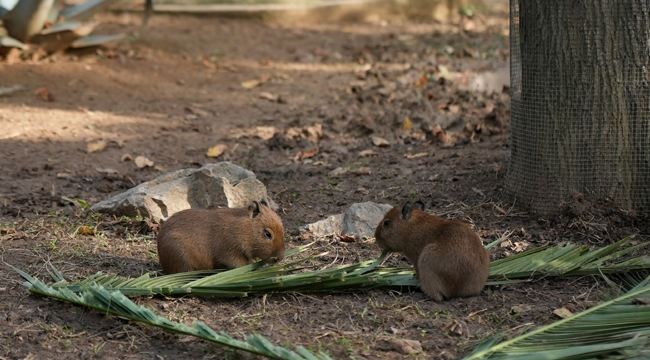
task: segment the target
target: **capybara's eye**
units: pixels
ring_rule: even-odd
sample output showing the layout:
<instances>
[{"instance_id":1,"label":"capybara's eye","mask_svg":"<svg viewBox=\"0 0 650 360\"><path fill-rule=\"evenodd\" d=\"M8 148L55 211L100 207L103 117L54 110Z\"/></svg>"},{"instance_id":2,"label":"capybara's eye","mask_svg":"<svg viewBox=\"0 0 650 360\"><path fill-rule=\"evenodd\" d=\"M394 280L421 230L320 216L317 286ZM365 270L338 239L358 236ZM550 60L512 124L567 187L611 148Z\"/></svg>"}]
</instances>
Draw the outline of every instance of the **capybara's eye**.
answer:
<instances>
[{"instance_id":1,"label":"capybara's eye","mask_svg":"<svg viewBox=\"0 0 650 360\"><path fill-rule=\"evenodd\" d=\"M268 239L271 239L272 237L272 236L269 230L268 229L264 229L264 233L263 231L264 236Z\"/></svg>"},{"instance_id":2,"label":"capybara's eye","mask_svg":"<svg viewBox=\"0 0 650 360\"><path fill-rule=\"evenodd\" d=\"M383 225L384 227L388 227L390 224L390 220L384 220Z\"/></svg>"}]
</instances>

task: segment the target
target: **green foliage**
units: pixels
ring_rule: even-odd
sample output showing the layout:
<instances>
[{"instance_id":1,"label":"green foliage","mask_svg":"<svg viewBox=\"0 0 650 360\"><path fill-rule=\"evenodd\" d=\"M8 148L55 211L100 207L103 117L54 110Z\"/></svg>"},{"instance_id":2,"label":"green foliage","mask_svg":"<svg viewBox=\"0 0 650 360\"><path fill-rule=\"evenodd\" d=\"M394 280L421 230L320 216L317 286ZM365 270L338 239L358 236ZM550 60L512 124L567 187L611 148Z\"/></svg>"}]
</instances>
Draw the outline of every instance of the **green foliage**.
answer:
<instances>
[{"instance_id":1,"label":"green foliage","mask_svg":"<svg viewBox=\"0 0 650 360\"><path fill-rule=\"evenodd\" d=\"M15 268L26 280L30 291L98 309L131 319L198 337L224 345L279 359L318 358L326 359L327 355L313 355L301 348L295 348L299 354L269 344L267 340L254 334L245 341L234 340L225 333L217 334L201 322L189 327L155 315L151 310L136 306L125 296L162 294L166 295L187 294L231 297L293 291L304 293L403 288L418 285L412 271L405 268L379 268L388 253L384 252L378 259L345 266L309 271L308 261L324 254L309 256L278 265L266 266L259 262L231 270L212 270L183 273L154 277L149 274L130 279L114 275L99 273L70 285L55 268L50 273L55 282L51 287ZM634 299L650 297L650 277L629 292L584 312L500 344L493 338L480 345L468 359L568 359L585 359L600 355L617 354L618 358L633 358L640 350L644 355L650 334L650 309ZM634 236L631 236L606 247L595 249L568 244L537 248L491 263L488 285L518 282L541 276L570 276L623 274L628 283L635 283L634 274L641 274L650 268L650 259L646 256L626 257L650 243L645 243L623 248ZM287 251L288 258L306 251L310 244ZM505 236L486 246L490 247L507 238ZM618 287L611 292L619 296L622 289Z\"/></svg>"},{"instance_id":2,"label":"green foliage","mask_svg":"<svg viewBox=\"0 0 650 360\"><path fill-rule=\"evenodd\" d=\"M230 270L211 270L190 272L152 277L150 273L131 279L109 274L98 273L82 281L70 284L63 280L52 285L53 288L65 288L74 292L79 292L94 284L107 288L118 290L125 295L151 295L160 294L165 295L188 294L227 297L239 297L255 294L296 291L301 292L327 292L351 290L362 290L384 288L398 288L404 286L415 286L419 283L413 279L413 270L398 268L377 268L388 254L384 252L378 259L367 261L357 264L316 271L298 272L304 269L306 261L324 254L317 255L270 267L264 267L261 262ZM305 251L309 245L288 250L287 257Z\"/></svg>"},{"instance_id":3,"label":"green foliage","mask_svg":"<svg viewBox=\"0 0 650 360\"><path fill-rule=\"evenodd\" d=\"M228 297L240 297L249 295L296 291L306 293L367 290L372 289L405 289L419 284L418 280L413 278L413 271L407 268L378 268L386 256L385 251L378 259L321 270L308 271L307 261L324 254L315 255L268 267L259 262L231 270L211 270L190 272L153 277L150 273L131 279L111 274L97 273L84 280L70 284L58 274L52 288L65 288L74 292L79 292L94 284L117 290L128 296L143 295L169 295L186 294ZM619 250L632 236L606 247L595 249L568 244L537 248L491 263L488 285L508 284L542 276L575 276L630 272L650 269L650 258L641 256L625 260L618 259L649 244L645 243ZM287 251L287 258L306 251L310 244Z\"/></svg>"},{"instance_id":4,"label":"green foliage","mask_svg":"<svg viewBox=\"0 0 650 360\"><path fill-rule=\"evenodd\" d=\"M121 292L114 290L109 290L97 284L91 285L78 292L74 292L64 287L58 289L48 286L39 280L34 278L18 269L13 268L27 280L26 284L32 292L80 305L89 307L124 318L144 323L177 333L193 336L225 346L276 359L299 360L330 360L329 356L322 353L315 354L300 346L295 347L295 351L288 350L282 347L274 345L261 335L250 335L245 341L235 339L224 332L217 333L203 322L195 322L191 327L181 323L177 323L156 314L150 309L136 304L126 297ZM102 346L95 349L95 355L101 350Z\"/></svg>"},{"instance_id":5,"label":"green foliage","mask_svg":"<svg viewBox=\"0 0 650 360\"><path fill-rule=\"evenodd\" d=\"M496 339L488 339L464 360L484 359L501 360L518 359L516 360L581 359L644 359L650 357L650 309L646 301L650 296L650 276L628 292L614 299L602 303L582 312L500 343L496 343Z\"/></svg>"}]
</instances>

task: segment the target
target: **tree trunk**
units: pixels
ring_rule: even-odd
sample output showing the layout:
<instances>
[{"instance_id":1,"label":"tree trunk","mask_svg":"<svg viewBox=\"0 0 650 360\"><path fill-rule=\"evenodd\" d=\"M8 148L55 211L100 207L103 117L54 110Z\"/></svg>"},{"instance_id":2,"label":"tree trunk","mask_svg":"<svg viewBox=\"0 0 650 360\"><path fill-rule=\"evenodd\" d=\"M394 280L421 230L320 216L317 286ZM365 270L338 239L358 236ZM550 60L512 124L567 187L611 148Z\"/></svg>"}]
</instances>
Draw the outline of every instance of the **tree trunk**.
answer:
<instances>
[{"instance_id":1,"label":"tree trunk","mask_svg":"<svg viewBox=\"0 0 650 360\"><path fill-rule=\"evenodd\" d=\"M518 204L537 212L552 213L571 191L575 191L613 200L623 207L646 211L650 208L650 112L650 3L646 0L511 0L511 55L512 137L511 156L505 183L505 191L513 196Z\"/></svg>"}]
</instances>

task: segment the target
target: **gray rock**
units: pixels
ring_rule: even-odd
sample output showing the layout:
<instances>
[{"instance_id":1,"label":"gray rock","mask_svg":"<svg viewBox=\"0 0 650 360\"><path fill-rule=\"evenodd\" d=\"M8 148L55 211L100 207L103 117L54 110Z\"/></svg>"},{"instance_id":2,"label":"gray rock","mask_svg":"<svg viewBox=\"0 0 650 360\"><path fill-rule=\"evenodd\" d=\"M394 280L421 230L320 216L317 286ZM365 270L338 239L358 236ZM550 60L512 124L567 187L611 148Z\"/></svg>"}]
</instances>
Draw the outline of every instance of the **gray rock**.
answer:
<instances>
[{"instance_id":1,"label":"gray rock","mask_svg":"<svg viewBox=\"0 0 650 360\"><path fill-rule=\"evenodd\" d=\"M280 207L267 196L266 188L263 183L254 177L244 178L235 185L231 185L228 179L224 177L222 178L223 186L223 190L227 198L229 208L247 207L253 200L257 200L266 199L272 210L277 211Z\"/></svg>"},{"instance_id":2,"label":"gray rock","mask_svg":"<svg viewBox=\"0 0 650 360\"><path fill-rule=\"evenodd\" d=\"M302 232L311 231L315 236L320 237L335 233L340 234L341 233L344 214L339 214L333 215L327 218L314 223L303 226L298 229Z\"/></svg>"},{"instance_id":3,"label":"gray rock","mask_svg":"<svg viewBox=\"0 0 650 360\"><path fill-rule=\"evenodd\" d=\"M120 216L124 215L133 217L139 215L159 221L167 218L177 212L191 208L209 208L219 206L233 205L232 207L246 206L247 202L254 200L259 201L267 197L264 185L256 179L254 173L229 162L221 162L213 164L209 164L197 169L184 169L165 174L151 181L139 185L123 193L98 203L91 207L92 211ZM278 205L267 199L272 208ZM228 190L224 191L224 182L226 178ZM239 183L245 183L243 187L239 189ZM245 190L250 191L247 195Z\"/></svg>"},{"instance_id":4,"label":"gray rock","mask_svg":"<svg viewBox=\"0 0 650 360\"><path fill-rule=\"evenodd\" d=\"M376 227L385 215L393 206L385 204L377 204L373 202L366 202L364 203L355 203L344 213L331 216L318 222L301 227L300 231L304 232L309 231L318 237L334 233L343 235L346 234L353 235L359 238L366 236L372 237Z\"/></svg>"}]
</instances>

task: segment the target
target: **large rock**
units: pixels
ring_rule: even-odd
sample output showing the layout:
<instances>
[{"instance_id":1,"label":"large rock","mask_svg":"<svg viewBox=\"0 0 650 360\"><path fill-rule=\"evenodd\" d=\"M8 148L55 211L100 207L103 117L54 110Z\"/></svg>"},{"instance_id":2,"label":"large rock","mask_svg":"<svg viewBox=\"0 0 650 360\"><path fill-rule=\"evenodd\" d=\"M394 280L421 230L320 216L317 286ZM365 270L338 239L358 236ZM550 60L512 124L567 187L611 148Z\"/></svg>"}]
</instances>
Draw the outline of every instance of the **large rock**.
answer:
<instances>
[{"instance_id":1,"label":"large rock","mask_svg":"<svg viewBox=\"0 0 650 360\"><path fill-rule=\"evenodd\" d=\"M167 218L177 212L191 208L209 208L218 206L241 207L245 206L254 200L260 201L265 198L275 211L278 207L267 195L265 186L256 178L254 173L243 168L228 162L221 162L213 164L209 164L197 169L185 169L165 174L151 181L139 185L123 193L96 204L91 207L93 211L106 214L149 217L157 221Z\"/></svg>"},{"instance_id":2,"label":"large rock","mask_svg":"<svg viewBox=\"0 0 650 360\"><path fill-rule=\"evenodd\" d=\"M373 237L375 229L385 215L393 206L385 204L379 204L372 202L366 202L364 203L355 203L344 213L331 216L323 220L301 227L300 231L304 232L309 231L319 237L334 233L343 235L348 234L361 238L365 236Z\"/></svg>"}]
</instances>

